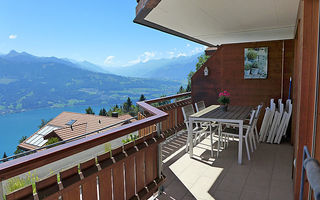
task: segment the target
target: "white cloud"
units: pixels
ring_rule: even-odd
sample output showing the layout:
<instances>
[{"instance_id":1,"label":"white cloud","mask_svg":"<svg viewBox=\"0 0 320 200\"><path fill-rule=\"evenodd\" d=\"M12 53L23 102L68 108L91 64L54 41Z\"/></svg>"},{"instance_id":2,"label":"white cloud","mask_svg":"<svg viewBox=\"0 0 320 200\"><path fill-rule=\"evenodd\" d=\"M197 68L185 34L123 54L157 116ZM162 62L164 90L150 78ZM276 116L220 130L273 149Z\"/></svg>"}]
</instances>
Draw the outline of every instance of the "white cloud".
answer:
<instances>
[{"instance_id":1,"label":"white cloud","mask_svg":"<svg viewBox=\"0 0 320 200\"><path fill-rule=\"evenodd\" d=\"M187 54L185 53L180 52L170 51L169 53L168 51L169 57L170 58L180 57L183 56L187 56Z\"/></svg>"},{"instance_id":2,"label":"white cloud","mask_svg":"<svg viewBox=\"0 0 320 200\"><path fill-rule=\"evenodd\" d=\"M190 47L190 44L186 44L187 47Z\"/></svg>"},{"instance_id":3,"label":"white cloud","mask_svg":"<svg viewBox=\"0 0 320 200\"><path fill-rule=\"evenodd\" d=\"M140 63L145 63L147 62L156 56L157 55L153 52L144 52L142 55L138 56L138 58L134 60L129 61L127 65L132 65Z\"/></svg>"},{"instance_id":4,"label":"white cloud","mask_svg":"<svg viewBox=\"0 0 320 200\"><path fill-rule=\"evenodd\" d=\"M112 64L112 60L113 60L115 56L109 56L105 59L104 63L105 65Z\"/></svg>"},{"instance_id":5,"label":"white cloud","mask_svg":"<svg viewBox=\"0 0 320 200\"><path fill-rule=\"evenodd\" d=\"M178 53L176 56L176 57L187 56L187 54L185 53Z\"/></svg>"},{"instance_id":6,"label":"white cloud","mask_svg":"<svg viewBox=\"0 0 320 200\"><path fill-rule=\"evenodd\" d=\"M17 35L11 34L10 36L9 34L9 39L16 39L17 37Z\"/></svg>"},{"instance_id":7,"label":"white cloud","mask_svg":"<svg viewBox=\"0 0 320 200\"><path fill-rule=\"evenodd\" d=\"M191 54L201 53L199 52L204 52L206 48L205 46L201 47L198 47L194 48L191 52L193 53Z\"/></svg>"}]
</instances>

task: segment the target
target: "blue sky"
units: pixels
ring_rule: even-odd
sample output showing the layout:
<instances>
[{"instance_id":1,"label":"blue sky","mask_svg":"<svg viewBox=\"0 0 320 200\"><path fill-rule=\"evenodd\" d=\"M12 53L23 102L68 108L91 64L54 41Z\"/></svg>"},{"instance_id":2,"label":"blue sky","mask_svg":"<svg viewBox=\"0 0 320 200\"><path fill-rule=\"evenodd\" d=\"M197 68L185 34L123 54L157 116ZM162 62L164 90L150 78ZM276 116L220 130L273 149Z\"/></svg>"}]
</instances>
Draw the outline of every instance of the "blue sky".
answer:
<instances>
[{"instance_id":1,"label":"blue sky","mask_svg":"<svg viewBox=\"0 0 320 200\"><path fill-rule=\"evenodd\" d=\"M19 52L24 51L37 56L55 56L61 58L69 58L81 61L86 60L100 65L111 66L126 66L154 59L167 58L195 54L205 50L202 45L133 23L135 12L136 0L119 0L115 1L107 0L24 0L1 0L0 5L0 53L7 53L13 49Z\"/></svg>"}]
</instances>

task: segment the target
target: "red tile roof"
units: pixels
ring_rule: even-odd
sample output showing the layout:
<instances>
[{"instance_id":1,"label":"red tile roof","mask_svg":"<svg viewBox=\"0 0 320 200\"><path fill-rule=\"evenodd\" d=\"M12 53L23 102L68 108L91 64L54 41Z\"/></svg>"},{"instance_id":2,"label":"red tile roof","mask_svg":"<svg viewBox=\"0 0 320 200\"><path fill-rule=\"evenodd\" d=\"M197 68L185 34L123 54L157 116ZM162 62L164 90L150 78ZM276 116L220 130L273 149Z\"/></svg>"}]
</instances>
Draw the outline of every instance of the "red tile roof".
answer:
<instances>
[{"instance_id":1,"label":"red tile roof","mask_svg":"<svg viewBox=\"0 0 320 200\"><path fill-rule=\"evenodd\" d=\"M51 137L57 137L62 140L66 140L71 138L95 131L112 125L123 121L132 118L131 116L127 114L119 116L118 118L112 117L103 116L87 114L68 112L63 112L55 118L49 122L35 133L18 146L22 148L28 150L39 148L39 146L33 145L25 142L47 126L62 127L52 131L42 138L47 139ZM72 125L72 127L66 124L71 120L76 120ZM121 126L126 123L122 123L111 127L113 128ZM107 130L112 128L108 128Z\"/></svg>"}]
</instances>

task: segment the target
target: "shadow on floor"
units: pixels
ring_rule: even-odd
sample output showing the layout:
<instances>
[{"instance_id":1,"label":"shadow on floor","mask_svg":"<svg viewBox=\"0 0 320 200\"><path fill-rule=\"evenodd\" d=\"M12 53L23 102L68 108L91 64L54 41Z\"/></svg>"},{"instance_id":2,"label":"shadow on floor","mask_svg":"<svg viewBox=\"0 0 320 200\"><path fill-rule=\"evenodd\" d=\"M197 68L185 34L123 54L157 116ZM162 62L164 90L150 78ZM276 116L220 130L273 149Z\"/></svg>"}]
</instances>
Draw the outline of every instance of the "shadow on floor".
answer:
<instances>
[{"instance_id":1,"label":"shadow on floor","mask_svg":"<svg viewBox=\"0 0 320 200\"><path fill-rule=\"evenodd\" d=\"M164 184L164 193L158 199L201 199L205 200L214 199L218 200L247 199L253 200L257 199L261 200L282 199L293 199L293 185L291 177L292 161L293 150L291 145L287 144L276 145L272 144L259 144L256 151L250 155L252 155L251 161L248 161L244 149L243 156L243 165L237 165L237 151L238 143L235 141L229 143L228 147L220 152L219 158L216 158L216 151L213 158L211 158L210 145L210 139L204 138L194 149L194 158L191 159L185 151L186 133L184 133L163 145L163 148L166 152L163 157L165 162L163 165L163 173L167 176L167 180Z\"/></svg>"}]
</instances>

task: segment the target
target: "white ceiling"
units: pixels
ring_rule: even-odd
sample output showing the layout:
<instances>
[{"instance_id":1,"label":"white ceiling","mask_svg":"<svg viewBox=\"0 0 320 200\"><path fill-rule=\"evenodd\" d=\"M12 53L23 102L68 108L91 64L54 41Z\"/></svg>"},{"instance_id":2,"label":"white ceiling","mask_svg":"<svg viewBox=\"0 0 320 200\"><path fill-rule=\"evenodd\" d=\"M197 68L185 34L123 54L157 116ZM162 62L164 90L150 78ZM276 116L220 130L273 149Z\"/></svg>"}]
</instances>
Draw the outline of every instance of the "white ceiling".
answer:
<instances>
[{"instance_id":1,"label":"white ceiling","mask_svg":"<svg viewBox=\"0 0 320 200\"><path fill-rule=\"evenodd\" d=\"M289 39L294 38L294 34L298 9L299 0L161 0L159 4L146 16L145 20L149 21L189 36L213 45L232 43Z\"/></svg>"}]
</instances>

